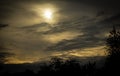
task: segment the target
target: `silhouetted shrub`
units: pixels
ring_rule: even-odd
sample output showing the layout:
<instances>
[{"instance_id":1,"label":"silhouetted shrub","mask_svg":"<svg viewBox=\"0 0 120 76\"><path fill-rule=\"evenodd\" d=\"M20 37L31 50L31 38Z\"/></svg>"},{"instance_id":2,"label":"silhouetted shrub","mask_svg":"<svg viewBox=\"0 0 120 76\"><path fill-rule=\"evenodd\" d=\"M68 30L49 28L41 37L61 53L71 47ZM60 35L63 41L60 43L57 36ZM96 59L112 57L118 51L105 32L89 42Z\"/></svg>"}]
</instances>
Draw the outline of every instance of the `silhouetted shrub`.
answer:
<instances>
[{"instance_id":1,"label":"silhouetted shrub","mask_svg":"<svg viewBox=\"0 0 120 76\"><path fill-rule=\"evenodd\" d=\"M115 75L119 74L120 76L119 71L120 73L119 69L120 71L120 30L116 29L115 25L114 27L113 25L113 29L114 30L110 31L110 34L106 41L107 43L106 42L107 46L108 50L107 48L108 55L104 68L107 74L113 74L113 75L117 74Z\"/></svg>"}]
</instances>

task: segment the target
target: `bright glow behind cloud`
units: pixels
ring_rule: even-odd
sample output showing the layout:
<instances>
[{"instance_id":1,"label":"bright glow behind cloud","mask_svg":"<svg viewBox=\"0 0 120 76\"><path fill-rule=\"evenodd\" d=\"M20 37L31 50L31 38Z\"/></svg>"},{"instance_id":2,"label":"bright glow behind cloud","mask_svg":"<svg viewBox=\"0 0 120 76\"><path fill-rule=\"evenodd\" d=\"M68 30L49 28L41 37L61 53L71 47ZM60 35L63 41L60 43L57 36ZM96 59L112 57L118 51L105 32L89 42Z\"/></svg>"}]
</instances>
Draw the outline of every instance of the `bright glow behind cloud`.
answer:
<instances>
[{"instance_id":1,"label":"bright glow behind cloud","mask_svg":"<svg viewBox=\"0 0 120 76\"><path fill-rule=\"evenodd\" d=\"M53 13L51 9L45 9L44 13L44 17L49 20L51 20L53 16Z\"/></svg>"},{"instance_id":2,"label":"bright glow behind cloud","mask_svg":"<svg viewBox=\"0 0 120 76\"><path fill-rule=\"evenodd\" d=\"M44 4L40 5L34 5L34 7L30 9L35 12L36 12L36 13L40 18L42 22L47 22L45 23L53 24L57 23L57 22L59 18L58 19L59 15L58 11L59 9L57 7L52 4Z\"/></svg>"}]
</instances>

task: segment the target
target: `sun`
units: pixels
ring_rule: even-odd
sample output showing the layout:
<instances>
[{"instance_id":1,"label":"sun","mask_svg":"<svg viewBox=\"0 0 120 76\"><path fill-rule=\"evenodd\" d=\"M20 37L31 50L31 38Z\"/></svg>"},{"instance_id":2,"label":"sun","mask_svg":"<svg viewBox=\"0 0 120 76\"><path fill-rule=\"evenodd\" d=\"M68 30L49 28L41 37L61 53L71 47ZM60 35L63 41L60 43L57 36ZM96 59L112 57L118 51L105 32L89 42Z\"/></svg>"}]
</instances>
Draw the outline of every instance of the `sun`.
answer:
<instances>
[{"instance_id":1,"label":"sun","mask_svg":"<svg viewBox=\"0 0 120 76\"><path fill-rule=\"evenodd\" d=\"M44 6L44 7L40 9L39 14L41 18L41 21L52 25L56 23L58 20L58 13L56 8L54 7L48 6Z\"/></svg>"},{"instance_id":2,"label":"sun","mask_svg":"<svg viewBox=\"0 0 120 76\"><path fill-rule=\"evenodd\" d=\"M44 16L43 14L44 18L45 18L49 20L51 20L53 17L53 13L51 9L45 9L44 12Z\"/></svg>"}]
</instances>

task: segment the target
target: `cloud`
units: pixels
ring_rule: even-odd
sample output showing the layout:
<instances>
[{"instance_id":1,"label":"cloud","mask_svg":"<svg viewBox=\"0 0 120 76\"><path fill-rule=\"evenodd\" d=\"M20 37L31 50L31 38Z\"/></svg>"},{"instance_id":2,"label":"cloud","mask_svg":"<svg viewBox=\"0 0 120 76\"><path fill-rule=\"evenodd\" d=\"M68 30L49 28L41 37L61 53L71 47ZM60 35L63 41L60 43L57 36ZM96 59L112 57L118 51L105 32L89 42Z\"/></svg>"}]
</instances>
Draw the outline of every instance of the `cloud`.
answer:
<instances>
[{"instance_id":1,"label":"cloud","mask_svg":"<svg viewBox=\"0 0 120 76\"><path fill-rule=\"evenodd\" d=\"M7 58L15 55L13 54L15 53L11 53L7 51L11 49L6 48L2 45L0 45L0 64L3 63L7 62L9 60Z\"/></svg>"},{"instance_id":2,"label":"cloud","mask_svg":"<svg viewBox=\"0 0 120 76\"><path fill-rule=\"evenodd\" d=\"M73 32L69 31L71 32L68 31L64 32L63 32L51 34L46 35L42 36L45 38L42 38L49 42L54 43L58 43L64 40L69 40L73 39L78 36L83 34L81 33L82 34L75 32Z\"/></svg>"},{"instance_id":3,"label":"cloud","mask_svg":"<svg viewBox=\"0 0 120 76\"><path fill-rule=\"evenodd\" d=\"M8 58L12 61L9 63L15 63L15 61L18 63L31 62L36 61L42 59L40 58L48 57L55 54L57 52L61 54L66 52L68 53L63 55L79 55L84 56L91 55L89 56L96 55L100 46L104 46L106 34L108 33L110 28L113 21L117 21L119 24L119 10L116 9L120 9L119 8L117 3L114 7L113 5L117 2L113 2L108 3L107 1L99 1L91 0L93 1L85 0L78 0L74 1L68 0L61 1L55 0L50 1L50 0L39 1L37 0L8 0L9 1L3 0L5 1L0 1L0 23L7 24L9 24L9 27L4 25L0 26L3 30L0 30L0 45L4 44L5 48L11 49L10 50L6 52L15 53L15 56ZM55 9L55 14L59 15L56 19L57 22L54 24L50 24L45 22L45 20L41 17L41 13L40 8L43 8L44 5L47 5L50 4L54 6L56 10ZM99 52L102 53L99 55L103 56L103 52ZM83 52L81 53L76 54L78 53L77 52Z\"/></svg>"},{"instance_id":4,"label":"cloud","mask_svg":"<svg viewBox=\"0 0 120 76\"><path fill-rule=\"evenodd\" d=\"M0 24L0 29L4 28L8 26L7 24Z\"/></svg>"},{"instance_id":5,"label":"cloud","mask_svg":"<svg viewBox=\"0 0 120 76\"><path fill-rule=\"evenodd\" d=\"M1 31L3 32L2 41L4 41L5 46L9 48L12 48L12 51L10 52L14 52L16 55L13 57L17 59L17 62L23 63L27 61L30 62L36 61L41 59L40 58L46 57L50 56L56 52L62 52L69 51L77 49L81 49L76 51L81 51L86 48L98 47L99 46L103 44L101 41L102 39L97 36L94 36L98 34L100 30L99 28L103 28L103 26L97 26L97 24L94 24L96 20L97 19L87 17L83 17L76 20L76 19L72 21L59 23L52 27L48 24L46 23L42 23L29 26L19 27L10 27ZM9 59L11 60L15 60L14 59L10 57ZM20 56L24 56L24 58L22 57ZM93 29L96 28L95 30ZM47 31L46 29L47 27ZM91 44L92 42L92 46ZM95 25L92 25L93 24ZM11 62L12 64L12 61Z\"/></svg>"},{"instance_id":6,"label":"cloud","mask_svg":"<svg viewBox=\"0 0 120 76\"><path fill-rule=\"evenodd\" d=\"M15 0L9 1L9 0L7 1L1 1L0 4L0 11L1 9L0 16L0 22L3 23L10 24L10 26L17 26L15 27L19 26L17 27L22 26L24 26L31 25L39 23L43 20L37 13L36 11L33 11L37 9L38 9L39 6L40 9L41 5L41 2L38 2L40 4L36 4L38 3L36 2L28 1L30 2L26 1L22 1L18 0L17 1ZM38 7L35 8L35 6L38 6ZM34 10L31 10L33 9L34 9ZM39 11L41 10L37 10ZM41 14L40 12L39 14Z\"/></svg>"},{"instance_id":7,"label":"cloud","mask_svg":"<svg viewBox=\"0 0 120 76\"><path fill-rule=\"evenodd\" d=\"M86 48L98 47L98 46L102 45L101 38L95 37L95 35L99 33L99 27L96 25L92 25L94 23L96 19L91 18L87 17L83 17L76 20L76 19L72 21L59 23L52 27L48 24L46 23L42 23L29 26L19 27L10 27L2 31L2 41L4 41L5 46L12 49L12 53L14 52L15 54L14 59L12 58L14 57L9 57L9 60L15 60L16 60L18 64L18 62L22 63L27 62L33 62L41 59L41 58L50 56L56 52L62 52L69 51L77 49L81 49L76 51L81 51ZM93 28L93 27L97 29L95 31ZM11 61L10 63L14 62L16 61ZM22 57L20 56L24 56L24 58ZM88 24L92 24L90 25ZM92 46L91 44L92 42ZM94 33L95 32L97 33Z\"/></svg>"},{"instance_id":8,"label":"cloud","mask_svg":"<svg viewBox=\"0 0 120 76\"><path fill-rule=\"evenodd\" d=\"M69 40L64 40L52 46L47 49L49 51L69 51L75 49L81 49L85 48L96 47L102 45L103 42L100 41L102 40L95 37L90 37L86 36L86 37L79 36L79 37ZM92 44L92 45L91 46L91 44Z\"/></svg>"},{"instance_id":9,"label":"cloud","mask_svg":"<svg viewBox=\"0 0 120 76\"><path fill-rule=\"evenodd\" d=\"M75 49L68 51L61 52L57 52L53 53L53 56L60 56L64 58L65 57L73 56L80 57L85 57L98 56L105 56L105 48L104 50L105 46L99 46L97 47L85 48L81 50L82 49Z\"/></svg>"},{"instance_id":10,"label":"cloud","mask_svg":"<svg viewBox=\"0 0 120 76\"><path fill-rule=\"evenodd\" d=\"M83 50L81 49L86 48L96 47L102 45L104 45L105 38L104 40L105 36L106 38L106 34L108 31L106 30L110 29L107 27L111 27L106 24L108 23L100 23L101 20L98 18L100 20L96 21L97 19L96 17L92 18L87 17L87 18L84 19L84 18L80 20L72 21L65 24L65 23L58 26L57 26L51 30L50 31L46 31L49 32L46 34L52 34L50 33L55 34L56 32L60 32L62 35L63 30L64 32L67 31L72 31L70 32L76 31L76 33L81 34L82 32L82 35L74 37L73 39L68 39L70 40L65 39L61 41L58 42L60 43L57 43L53 45L52 45L45 50L52 51L69 51L75 49L79 49ZM65 35L63 34L65 38L68 35ZM57 36L58 37L61 35ZM54 40L54 35L53 38ZM52 36L51 37L52 39Z\"/></svg>"},{"instance_id":11,"label":"cloud","mask_svg":"<svg viewBox=\"0 0 120 76\"><path fill-rule=\"evenodd\" d=\"M120 25L119 19L120 21L120 13L116 13L118 14L115 14L111 16L110 17L105 19L105 20L102 21L104 22L112 22L114 24L118 24L119 23Z\"/></svg>"}]
</instances>

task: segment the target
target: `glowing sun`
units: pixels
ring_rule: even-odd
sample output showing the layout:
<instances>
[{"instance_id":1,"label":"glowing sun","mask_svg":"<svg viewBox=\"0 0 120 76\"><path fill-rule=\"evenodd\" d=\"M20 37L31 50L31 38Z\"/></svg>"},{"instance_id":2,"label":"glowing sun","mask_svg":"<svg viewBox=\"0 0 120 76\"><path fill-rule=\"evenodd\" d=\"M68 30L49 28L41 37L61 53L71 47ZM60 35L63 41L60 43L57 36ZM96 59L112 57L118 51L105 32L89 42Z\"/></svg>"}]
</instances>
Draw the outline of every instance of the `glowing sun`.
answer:
<instances>
[{"instance_id":1,"label":"glowing sun","mask_svg":"<svg viewBox=\"0 0 120 76\"><path fill-rule=\"evenodd\" d=\"M48 19L48 20L52 19L53 15L53 13L51 9L47 9L45 10L44 11L44 18Z\"/></svg>"}]
</instances>

